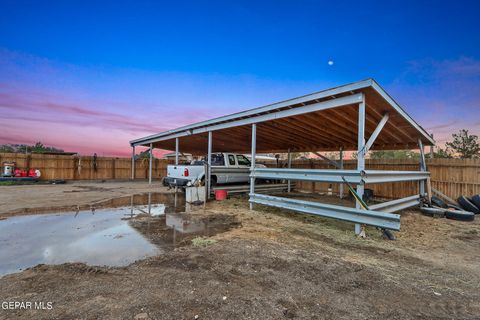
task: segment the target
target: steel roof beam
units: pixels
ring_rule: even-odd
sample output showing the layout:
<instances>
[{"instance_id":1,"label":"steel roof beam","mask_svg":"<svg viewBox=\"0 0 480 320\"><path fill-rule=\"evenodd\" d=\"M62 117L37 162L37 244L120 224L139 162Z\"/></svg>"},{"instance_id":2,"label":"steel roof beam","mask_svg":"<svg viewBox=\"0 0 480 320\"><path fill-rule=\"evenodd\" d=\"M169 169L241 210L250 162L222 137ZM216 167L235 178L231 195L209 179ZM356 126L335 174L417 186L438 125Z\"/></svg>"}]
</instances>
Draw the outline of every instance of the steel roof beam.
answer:
<instances>
[{"instance_id":1,"label":"steel roof beam","mask_svg":"<svg viewBox=\"0 0 480 320\"><path fill-rule=\"evenodd\" d=\"M173 139L174 138L187 136L197 134L240 126L254 124L271 120L279 119L328 109L347 105L356 104L362 101L364 95L360 93L343 97L299 107L256 116L252 117L209 126L196 129L191 129L180 132L174 134L157 137L139 142L133 142L133 145L140 145Z\"/></svg>"},{"instance_id":2,"label":"steel roof beam","mask_svg":"<svg viewBox=\"0 0 480 320\"><path fill-rule=\"evenodd\" d=\"M339 162L333 160L323 155L318 152L314 152L312 153L318 156L329 163L330 164L334 166L338 169L341 169L341 164L340 166Z\"/></svg>"},{"instance_id":3,"label":"steel roof beam","mask_svg":"<svg viewBox=\"0 0 480 320\"><path fill-rule=\"evenodd\" d=\"M144 140L149 140L158 137L168 135L182 131L227 121L233 120L242 117L249 117L257 114L291 106L297 104L305 103L312 100L323 99L327 97L347 92L352 92L355 90L359 90L371 86L373 79L367 79L361 81L345 85L330 89L323 90L318 92L283 101L252 109L220 117L205 121L200 122L170 130L157 134L138 139L132 140L131 145L135 144L144 143Z\"/></svg>"},{"instance_id":4,"label":"steel roof beam","mask_svg":"<svg viewBox=\"0 0 480 320\"><path fill-rule=\"evenodd\" d=\"M383 129L389 118L389 113L385 113L385 114L377 126L365 145L363 149L363 153L366 154L370 149L373 144L380 133L382 129Z\"/></svg>"}]
</instances>

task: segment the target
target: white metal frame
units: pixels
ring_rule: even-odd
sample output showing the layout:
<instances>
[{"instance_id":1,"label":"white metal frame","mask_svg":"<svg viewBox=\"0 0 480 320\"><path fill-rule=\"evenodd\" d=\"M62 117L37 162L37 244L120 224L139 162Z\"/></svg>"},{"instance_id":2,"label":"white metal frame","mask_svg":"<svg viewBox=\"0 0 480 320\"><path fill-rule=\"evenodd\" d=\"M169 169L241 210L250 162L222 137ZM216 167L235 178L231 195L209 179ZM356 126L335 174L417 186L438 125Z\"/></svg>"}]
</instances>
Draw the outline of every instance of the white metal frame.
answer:
<instances>
[{"instance_id":1,"label":"white metal frame","mask_svg":"<svg viewBox=\"0 0 480 320\"><path fill-rule=\"evenodd\" d=\"M384 115L366 143L365 138L365 122L366 106L364 94L358 105L358 125L357 170L343 170L343 160L342 149L340 164L317 153L317 155L333 164L338 170L298 169L292 169L290 165L290 151L289 153L288 168L256 168L253 161L250 177L251 182L250 189L250 209L253 209L253 203L293 210L299 212L313 214L348 221L355 223L355 232L358 236L362 231L362 224L366 224L387 229L400 230L400 216L392 213L419 204L425 189L420 189L421 194L370 206L369 210L365 210L357 199L355 208L350 208L334 205L329 205L315 202L279 197L268 196L255 193L255 178L295 180L317 181L343 184L344 180L355 185L359 196L363 197L365 183L380 183L404 181L419 181L423 184L429 176L423 155L423 147L419 139L419 144L421 151L421 171L399 171L365 170L365 156L368 151L389 119L388 113ZM256 126L252 124L252 151L251 158L255 160L256 146Z\"/></svg>"},{"instance_id":2,"label":"white metal frame","mask_svg":"<svg viewBox=\"0 0 480 320\"><path fill-rule=\"evenodd\" d=\"M154 143L167 140L175 139L175 163L178 164L179 148L179 139L186 136L204 133L208 133L207 172L205 179L207 187L207 194L210 198L212 167L211 169L212 139L213 131L244 125L251 125L252 129L251 139L250 208L256 203L263 204L350 221L355 223L355 233L360 234L362 224L368 224L384 228L396 230L400 228L399 216L382 211L394 212L419 203L421 197L425 192L425 181L429 174L426 169L422 140L418 139L421 155L420 172L365 170L365 156L390 118L388 112L384 115L367 141L365 137L365 127L366 103L364 93L357 93L353 91L370 87L376 91L406 120L419 132L424 140L434 143L433 138L411 118L406 113L372 78L363 81L301 97L219 118L194 124L129 142L133 148L132 163L132 180L135 175L135 165L134 158L136 145L150 145L150 154L149 183L152 178L152 151ZM349 105L358 104L358 121L357 166L356 170L343 170L343 149L340 149L340 163L333 162L338 170L291 169L291 153L288 149L288 168L284 169L268 168L256 168L255 164L257 131L257 123ZM255 178L264 178L283 179L288 181L287 191L290 191L290 180L324 181L341 184L341 196L343 192L343 177L348 182L356 185L358 196L363 197L365 183L378 183L400 181L420 181L420 194L409 197L371 206L371 210L365 210L357 200L355 208L348 208L286 198L266 196L255 193ZM333 99L297 107L285 109L287 107L329 97ZM338 94L349 94L337 98Z\"/></svg>"}]
</instances>

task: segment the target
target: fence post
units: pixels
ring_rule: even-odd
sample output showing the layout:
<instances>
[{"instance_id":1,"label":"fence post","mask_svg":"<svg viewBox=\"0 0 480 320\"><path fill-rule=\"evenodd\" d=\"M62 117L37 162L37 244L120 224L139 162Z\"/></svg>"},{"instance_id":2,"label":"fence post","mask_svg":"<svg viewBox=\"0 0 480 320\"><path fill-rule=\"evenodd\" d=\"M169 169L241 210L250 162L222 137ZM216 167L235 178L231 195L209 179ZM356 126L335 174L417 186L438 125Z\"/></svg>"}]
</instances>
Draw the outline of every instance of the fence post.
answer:
<instances>
[{"instance_id":1,"label":"fence post","mask_svg":"<svg viewBox=\"0 0 480 320\"><path fill-rule=\"evenodd\" d=\"M116 159L114 158L112 158L112 179L116 179Z\"/></svg>"},{"instance_id":2,"label":"fence post","mask_svg":"<svg viewBox=\"0 0 480 320\"><path fill-rule=\"evenodd\" d=\"M77 170L76 165L76 158L74 155L72 158L73 165L72 166L73 173L72 171L72 179L75 180L76 180L76 174Z\"/></svg>"}]
</instances>

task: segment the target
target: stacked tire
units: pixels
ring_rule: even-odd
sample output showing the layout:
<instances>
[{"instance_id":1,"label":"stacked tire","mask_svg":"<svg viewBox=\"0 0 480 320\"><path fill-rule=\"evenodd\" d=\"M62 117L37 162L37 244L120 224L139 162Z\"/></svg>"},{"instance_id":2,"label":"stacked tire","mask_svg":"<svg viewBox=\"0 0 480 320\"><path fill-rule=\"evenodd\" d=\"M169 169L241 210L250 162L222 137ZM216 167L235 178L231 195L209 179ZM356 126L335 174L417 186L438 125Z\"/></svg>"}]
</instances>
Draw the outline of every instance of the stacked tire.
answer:
<instances>
[{"instance_id":1,"label":"stacked tire","mask_svg":"<svg viewBox=\"0 0 480 320\"><path fill-rule=\"evenodd\" d=\"M479 209L480 209L480 194L478 194L476 195L471 198L471 202Z\"/></svg>"},{"instance_id":2,"label":"stacked tire","mask_svg":"<svg viewBox=\"0 0 480 320\"><path fill-rule=\"evenodd\" d=\"M480 200L480 195L476 195L470 199L464 196L460 196L457 200L457 201L462 208L467 211L471 212L475 214L479 214L480 212L479 206L475 205L473 198Z\"/></svg>"},{"instance_id":3,"label":"stacked tire","mask_svg":"<svg viewBox=\"0 0 480 320\"><path fill-rule=\"evenodd\" d=\"M461 196L457 199L458 205L459 203L460 208L452 206L453 208L446 210L446 218L462 221L473 221L476 214L480 214L480 195L476 195L469 199L465 196Z\"/></svg>"}]
</instances>

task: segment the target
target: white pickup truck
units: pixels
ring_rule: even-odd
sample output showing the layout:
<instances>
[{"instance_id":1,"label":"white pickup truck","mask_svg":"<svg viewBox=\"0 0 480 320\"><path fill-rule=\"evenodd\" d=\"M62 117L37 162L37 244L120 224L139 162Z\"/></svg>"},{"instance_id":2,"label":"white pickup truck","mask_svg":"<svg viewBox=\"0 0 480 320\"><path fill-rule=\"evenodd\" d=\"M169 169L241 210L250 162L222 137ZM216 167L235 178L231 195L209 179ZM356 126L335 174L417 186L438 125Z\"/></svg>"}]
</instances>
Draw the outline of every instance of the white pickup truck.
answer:
<instances>
[{"instance_id":1,"label":"white pickup truck","mask_svg":"<svg viewBox=\"0 0 480 320\"><path fill-rule=\"evenodd\" d=\"M230 153L218 153L212 154L211 183L212 186L219 184L241 183L249 181L249 176L251 163L249 159L243 155ZM195 185L197 182L203 184L205 177L205 163L206 157L202 160L198 161L194 161L189 165L168 165L167 170L167 175L163 180L163 184L166 186L177 186L182 187ZM255 167L266 167L260 164Z\"/></svg>"}]
</instances>

